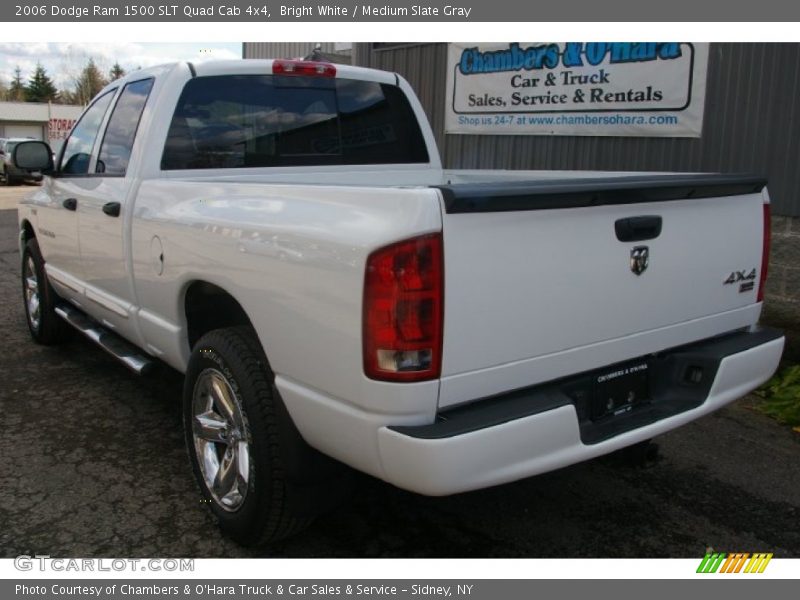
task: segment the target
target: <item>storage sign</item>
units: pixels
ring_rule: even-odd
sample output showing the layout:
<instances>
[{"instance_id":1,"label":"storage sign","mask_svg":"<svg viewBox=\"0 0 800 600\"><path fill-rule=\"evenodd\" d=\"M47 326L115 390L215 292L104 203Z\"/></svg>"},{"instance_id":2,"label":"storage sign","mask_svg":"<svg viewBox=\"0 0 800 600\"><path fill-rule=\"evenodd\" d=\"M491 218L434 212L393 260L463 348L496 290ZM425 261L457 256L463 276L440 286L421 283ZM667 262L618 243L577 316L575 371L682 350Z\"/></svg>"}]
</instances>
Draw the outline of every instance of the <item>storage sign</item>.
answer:
<instances>
[{"instance_id":1,"label":"storage sign","mask_svg":"<svg viewBox=\"0 0 800 600\"><path fill-rule=\"evenodd\" d=\"M448 44L448 62L446 132L457 134L511 134L621 136L700 137L702 128L708 54L708 45L673 42L649 43L574 42L568 43L515 43L500 44Z\"/></svg>"},{"instance_id":2,"label":"storage sign","mask_svg":"<svg viewBox=\"0 0 800 600\"><path fill-rule=\"evenodd\" d=\"M56 140L62 140L66 138L76 121L75 119L61 118L51 118L48 123L49 140L53 141Z\"/></svg>"}]
</instances>

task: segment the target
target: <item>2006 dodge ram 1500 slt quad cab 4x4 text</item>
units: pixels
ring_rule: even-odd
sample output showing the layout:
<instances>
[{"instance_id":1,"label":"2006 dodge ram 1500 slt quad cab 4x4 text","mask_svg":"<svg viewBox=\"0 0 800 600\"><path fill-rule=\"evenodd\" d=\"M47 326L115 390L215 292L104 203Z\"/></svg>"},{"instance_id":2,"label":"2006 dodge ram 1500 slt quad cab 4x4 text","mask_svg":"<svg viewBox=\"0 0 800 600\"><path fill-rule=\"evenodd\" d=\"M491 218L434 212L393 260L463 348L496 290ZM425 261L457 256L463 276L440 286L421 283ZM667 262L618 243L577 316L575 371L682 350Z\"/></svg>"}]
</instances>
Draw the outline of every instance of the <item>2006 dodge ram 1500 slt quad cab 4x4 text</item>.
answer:
<instances>
[{"instance_id":1,"label":"2006 dodge ram 1500 slt quad cab 4x4 text","mask_svg":"<svg viewBox=\"0 0 800 600\"><path fill-rule=\"evenodd\" d=\"M770 203L763 178L712 174L444 170L427 119L407 81L393 73L316 62L248 60L162 66L141 70L109 84L85 110L54 161L46 143L22 141L13 150L14 165L45 173L44 184L19 205L23 291L29 331L38 343L55 344L75 327L138 373L160 360L185 374L183 405L185 436L195 477L224 531L244 544L289 536L308 522L320 498L334 496L347 465L405 489L428 495L454 494L528 477L637 444L717 409L767 381L779 363L784 341L779 331L758 327L768 260Z\"/></svg>"}]
</instances>

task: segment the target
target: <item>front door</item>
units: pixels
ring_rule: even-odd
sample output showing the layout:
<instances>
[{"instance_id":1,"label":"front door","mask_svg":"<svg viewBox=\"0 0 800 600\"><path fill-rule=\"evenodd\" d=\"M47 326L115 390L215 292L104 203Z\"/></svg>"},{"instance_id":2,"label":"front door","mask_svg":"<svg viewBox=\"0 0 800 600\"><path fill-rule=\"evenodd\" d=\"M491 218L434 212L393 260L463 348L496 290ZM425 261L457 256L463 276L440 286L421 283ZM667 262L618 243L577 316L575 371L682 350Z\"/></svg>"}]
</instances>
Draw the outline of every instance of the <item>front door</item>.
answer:
<instances>
[{"instance_id":1,"label":"front door","mask_svg":"<svg viewBox=\"0 0 800 600\"><path fill-rule=\"evenodd\" d=\"M96 99L83 114L65 142L58 166L52 176L44 178L43 193L33 196L36 203L38 241L45 261L49 278L60 294L83 306L83 284L84 276L81 263L78 236L78 208L95 182L88 176L89 166L100 128L116 91L111 90Z\"/></svg>"}]
</instances>

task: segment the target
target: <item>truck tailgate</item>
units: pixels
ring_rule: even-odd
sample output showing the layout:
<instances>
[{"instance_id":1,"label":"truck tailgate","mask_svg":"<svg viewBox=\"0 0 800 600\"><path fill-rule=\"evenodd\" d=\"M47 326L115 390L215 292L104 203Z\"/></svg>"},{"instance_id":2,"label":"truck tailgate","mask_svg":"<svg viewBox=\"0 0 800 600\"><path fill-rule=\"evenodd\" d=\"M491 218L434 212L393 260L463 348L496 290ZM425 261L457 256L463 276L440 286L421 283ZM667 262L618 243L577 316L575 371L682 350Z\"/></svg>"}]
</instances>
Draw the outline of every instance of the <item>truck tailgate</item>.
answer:
<instances>
[{"instance_id":1,"label":"truck tailgate","mask_svg":"<svg viewBox=\"0 0 800 600\"><path fill-rule=\"evenodd\" d=\"M440 408L610 364L753 324L758 314L757 296L761 269L765 181L757 177L710 175L614 177L533 183L454 184L440 187L444 202L445 314ZM512 377L490 377L491 371L506 368ZM547 369L536 369L536 363L550 358ZM669 328L681 325L679 335L668 335Z\"/></svg>"}]
</instances>

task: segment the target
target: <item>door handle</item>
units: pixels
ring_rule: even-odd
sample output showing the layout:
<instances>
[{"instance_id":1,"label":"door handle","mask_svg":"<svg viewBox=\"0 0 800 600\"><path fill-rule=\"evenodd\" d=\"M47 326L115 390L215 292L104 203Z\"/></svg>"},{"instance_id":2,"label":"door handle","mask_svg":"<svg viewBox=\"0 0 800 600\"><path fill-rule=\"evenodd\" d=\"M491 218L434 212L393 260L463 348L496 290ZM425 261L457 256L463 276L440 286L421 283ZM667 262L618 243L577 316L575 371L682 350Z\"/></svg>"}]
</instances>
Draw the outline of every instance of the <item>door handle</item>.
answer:
<instances>
[{"instance_id":1,"label":"door handle","mask_svg":"<svg viewBox=\"0 0 800 600\"><path fill-rule=\"evenodd\" d=\"M622 242L632 242L649 240L657 238L660 234L662 229L662 217L658 216L639 216L616 220L615 224L615 231L618 240Z\"/></svg>"},{"instance_id":2,"label":"door handle","mask_svg":"<svg viewBox=\"0 0 800 600\"><path fill-rule=\"evenodd\" d=\"M78 203L76 198L68 198L64 200L63 199L62 206L66 209L71 211L75 211L77 209L77 205Z\"/></svg>"},{"instance_id":3,"label":"door handle","mask_svg":"<svg viewBox=\"0 0 800 600\"><path fill-rule=\"evenodd\" d=\"M119 202L109 202L103 205L102 210L106 215L114 217L118 217L120 214L121 206Z\"/></svg>"}]
</instances>

